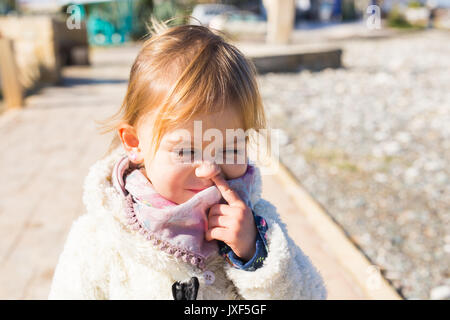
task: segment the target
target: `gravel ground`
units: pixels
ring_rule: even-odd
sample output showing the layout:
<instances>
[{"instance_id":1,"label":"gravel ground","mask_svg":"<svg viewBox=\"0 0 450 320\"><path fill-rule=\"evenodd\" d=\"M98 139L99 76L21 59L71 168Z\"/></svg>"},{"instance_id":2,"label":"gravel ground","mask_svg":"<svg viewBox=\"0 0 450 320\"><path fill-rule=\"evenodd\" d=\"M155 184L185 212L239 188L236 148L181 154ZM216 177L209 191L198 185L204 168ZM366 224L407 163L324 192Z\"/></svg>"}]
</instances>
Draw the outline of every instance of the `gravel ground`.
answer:
<instances>
[{"instance_id":1,"label":"gravel ground","mask_svg":"<svg viewBox=\"0 0 450 320\"><path fill-rule=\"evenodd\" d=\"M427 31L422 33L381 40L355 40L342 42L344 68L313 73L307 71L289 74L266 74L258 79L272 128L282 128L280 155L281 161L288 166L301 183L321 204L374 264L380 267L383 274L406 299L423 299L448 297L450 288L450 234L449 230L450 188L450 34L442 31Z\"/></svg>"}]
</instances>

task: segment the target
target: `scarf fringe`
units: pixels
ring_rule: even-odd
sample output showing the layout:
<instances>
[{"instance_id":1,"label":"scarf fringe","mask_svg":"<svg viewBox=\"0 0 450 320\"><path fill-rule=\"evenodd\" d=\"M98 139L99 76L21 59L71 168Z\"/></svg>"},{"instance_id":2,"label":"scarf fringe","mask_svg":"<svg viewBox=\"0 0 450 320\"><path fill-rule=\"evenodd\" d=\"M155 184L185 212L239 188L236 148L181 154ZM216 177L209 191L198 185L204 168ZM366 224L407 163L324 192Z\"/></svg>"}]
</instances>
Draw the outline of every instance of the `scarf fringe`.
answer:
<instances>
[{"instance_id":1,"label":"scarf fringe","mask_svg":"<svg viewBox=\"0 0 450 320\"><path fill-rule=\"evenodd\" d=\"M205 262L205 258L201 256L188 251L178 247L172 245L166 241L162 240L158 238L152 234L143 226L139 222L134 211L132 195L128 194L125 198L125 211L126 215L128 224L131 228L139 233L149 240L152 245L169 254L174 256L175 258L191 264L203 271L204 271L206 266Z\"/></svg>"}]
</instances>

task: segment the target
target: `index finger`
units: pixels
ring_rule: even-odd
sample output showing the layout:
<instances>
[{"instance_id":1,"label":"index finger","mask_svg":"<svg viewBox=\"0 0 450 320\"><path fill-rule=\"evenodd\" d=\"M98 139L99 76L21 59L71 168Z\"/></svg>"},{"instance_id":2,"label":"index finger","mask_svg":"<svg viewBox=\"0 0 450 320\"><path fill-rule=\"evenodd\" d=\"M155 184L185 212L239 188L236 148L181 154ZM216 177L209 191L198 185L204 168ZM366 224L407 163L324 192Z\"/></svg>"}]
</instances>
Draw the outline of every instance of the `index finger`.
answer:
<instances>
[{"instance_id":1,"label":"index finger","mask_svg":"<svg viewBox=\"0 0 450 320\"><path fill-rule=\"evenodd\" d=\"M229 205L239 207L245 207L245 204L240 197L229 185L224 178L222 173L218 174L210 179L214 182L221 193L223 197L228 203Z\"/></svg>"}]
</instances>

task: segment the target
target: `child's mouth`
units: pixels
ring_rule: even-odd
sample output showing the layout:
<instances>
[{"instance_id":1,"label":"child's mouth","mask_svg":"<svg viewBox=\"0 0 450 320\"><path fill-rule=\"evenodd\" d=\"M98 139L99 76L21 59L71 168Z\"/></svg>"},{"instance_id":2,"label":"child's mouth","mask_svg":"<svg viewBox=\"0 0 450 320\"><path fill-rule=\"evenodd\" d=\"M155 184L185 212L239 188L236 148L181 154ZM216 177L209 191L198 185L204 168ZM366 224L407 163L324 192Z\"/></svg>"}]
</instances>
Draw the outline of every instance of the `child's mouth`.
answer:
<instances>
[{"instance_id":1,"label":"child's mouth","mask_svg":"<svg viewBox=\"0 0 450 320\"><path fill-rule=\"evenodd\" d=\"M205 189L207 188L205 188L203 189L187 189L187 190L192 192L197 193Z\"/></svg>"}]
</instances>

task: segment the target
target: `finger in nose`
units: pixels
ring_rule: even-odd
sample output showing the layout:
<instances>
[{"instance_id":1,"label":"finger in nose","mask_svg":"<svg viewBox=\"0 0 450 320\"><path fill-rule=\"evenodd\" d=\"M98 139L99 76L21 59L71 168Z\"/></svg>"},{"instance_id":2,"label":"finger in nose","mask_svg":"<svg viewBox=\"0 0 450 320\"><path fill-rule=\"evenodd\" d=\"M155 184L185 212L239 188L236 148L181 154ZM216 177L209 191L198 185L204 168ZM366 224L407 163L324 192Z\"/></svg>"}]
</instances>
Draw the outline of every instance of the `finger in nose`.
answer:
<instances>
[{"instance_id":1,"label":"finger in nose","mask_svg":"<svg viewBox=\"0 0 450 320\"><path fill-rule=\"evenodd\" d=\"M196 173L197 177L210 179L211 178L220 173L221 171L220 167L214 162L208 161L201 161L195 170L195 175Z\"/></svg>"}]
</instances>

